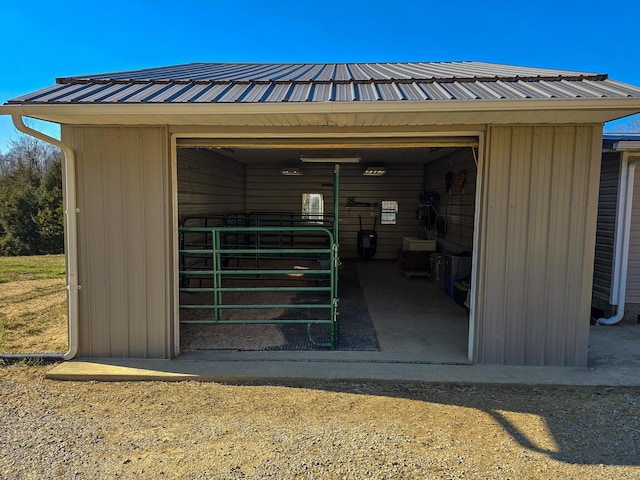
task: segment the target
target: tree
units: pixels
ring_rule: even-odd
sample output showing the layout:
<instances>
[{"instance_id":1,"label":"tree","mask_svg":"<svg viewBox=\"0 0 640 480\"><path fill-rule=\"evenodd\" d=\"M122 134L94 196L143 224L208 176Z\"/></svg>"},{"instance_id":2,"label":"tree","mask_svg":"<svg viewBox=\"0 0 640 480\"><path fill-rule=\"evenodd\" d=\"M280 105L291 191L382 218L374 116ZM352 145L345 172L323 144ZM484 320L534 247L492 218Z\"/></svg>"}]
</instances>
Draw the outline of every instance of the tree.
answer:
<instances>
[{"instance_id":1,"label":"tree","mask_svg":"<svg viewBox=\"0 0 640 480\"><path fill-rule=\"evenodd\" d=\"M632 117L627 121L628 131L628 132L632 133L640 133L640 115L636 115Z\"/></svg>"},{"instance_id":2,"label":"tree","mask_svg":"<svg viewBox=\"0 0 640 480\"><path fill-rule=\"evenodd\" d=\"M640 113L627 118L625 122L621 124L617 124L609 130L612 133L621 133L619 134L628 133L640 133Z\"/></svg>"},{"instance_id":3,"label":"tree","mask_svg":"<svg viewBox=\"0 0 640 480\"><path fill-rule=\"evenodd\" d=\"M64 249L63 207L62 188L62 176L61 159L59 158L52 161L45 174L40 185L38 193L38 198L39 210L36 216L36 222L39 226L40 238L40 249L41 253L61 253Z\"/></svg>"},{"instance_id":4,"label":"tree","mask_svg":"<svg viewBox=\"0 0 640 480\"><path fill-rule=\"evenodd\" d=\"M15 167L5 172L0 179L0 225L5 234L0 243L0 254L7 255L28 255L38 253L39 245L39 229L35 219L38 212L37 198L35 194L40 184L40 178L38 173L31 165L24 163L18 163Z\"/></svg>"},{"instance_id":5,"label":"tree","mask_svg":"<svg viewBox=\"0 0 640 480\"><path fill-rule=\"evenodd\" d=\"M62 253L63 247L61 153L58 149L37 139L21 135L18 139L10 142L11 147L7 154L0 156L0 255L28 255L46 253Z\"/></svg>"}]
</instances>

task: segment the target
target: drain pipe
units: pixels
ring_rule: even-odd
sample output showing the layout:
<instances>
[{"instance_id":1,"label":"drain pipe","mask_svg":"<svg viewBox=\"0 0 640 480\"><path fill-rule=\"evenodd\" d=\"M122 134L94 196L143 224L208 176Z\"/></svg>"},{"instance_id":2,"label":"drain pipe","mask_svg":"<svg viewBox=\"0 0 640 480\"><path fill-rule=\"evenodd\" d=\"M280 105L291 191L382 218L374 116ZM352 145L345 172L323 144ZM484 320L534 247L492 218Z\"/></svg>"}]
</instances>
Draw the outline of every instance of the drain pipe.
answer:
<instances>
[{"instance_id":1,"label":"drain pipe","mask_svg":"<svg viewBox=\"0 0 640 480\"><path fill-rule=\"evenodd\" d=\"M67 261L68 318L69 350L61 356L65 360L70 360L76 356L79 342L78 321L78 291L80 287L78 283L77 227L76 186L75 163L75 156L72 149L61 141L26 126L21 115L12 115L13 124L21 132L50 144L61 149L64 155L64 179L65 225L66 223L65 249Z\"/></svg>"},{"instance_id":2,"label":"drain pipe","mask_svg":"<svg viewBox=\"0 0 640 480\"><path fill-rule=\"evenodd\" d=\"M596 321L596 325L604 325L608 326L617 324L624 318L627 279L629 248L629 240L634 188L635 167L640 160L640 157L630 161L629 152L625 151L622 154L622 159L621 174L626 176L620 183L621 190L618 202L618 215L616 223L616 251L614 265L614 273L613 296L617 302L616 314L608 318L601 318Z\"/></svg>"}]
</instances>

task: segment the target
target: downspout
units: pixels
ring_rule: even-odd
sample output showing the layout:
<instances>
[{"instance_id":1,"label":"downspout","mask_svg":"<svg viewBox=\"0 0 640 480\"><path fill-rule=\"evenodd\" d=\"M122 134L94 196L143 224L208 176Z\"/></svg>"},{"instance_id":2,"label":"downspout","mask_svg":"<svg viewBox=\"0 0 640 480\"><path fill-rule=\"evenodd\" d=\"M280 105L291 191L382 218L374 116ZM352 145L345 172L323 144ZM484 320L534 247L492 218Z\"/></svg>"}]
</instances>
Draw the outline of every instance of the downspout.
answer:
<instances>
[{"instance_id":1,"label":"downspout","mask_svg":"<svg viewBox=\"0 0 640 480\"><path fill-rule=\"evenodd\" d=\"M629 153L625 151L622 155L621 175L626 174L626 179L620 182L621 190L618 202L618 219L616 223L616 252L614 260L614 277L613 288L617 303L616 314L608 318L601 318L596 321L596 325L614 325L620 322L624 317L626 294L629 248L629 241L634 188L635 167L640 160L640 157L630 161Z\"/></svg>"},{"instance_id":2,"label":"downspout","mask_svg":"<svg viewBox=\"0 0 640 480\"><path fill-rule=\"evenodd\" d=\"M75 156L72 149L61 141L44 134L25 125L22 116L14 114L12 120L15 127L21 132L50 144L61 149L64 155L65 161L64 173L65 177L65 189L64 193L66 233L65 240L65 249L67 261L68 318L69 350L61 356L65 360L69 360L75 357L78 351L79 337L78 326L79 322L78 293L79 288L78 281L77 229L76 185L75 164Z\"/></svg>"}]
</instances>

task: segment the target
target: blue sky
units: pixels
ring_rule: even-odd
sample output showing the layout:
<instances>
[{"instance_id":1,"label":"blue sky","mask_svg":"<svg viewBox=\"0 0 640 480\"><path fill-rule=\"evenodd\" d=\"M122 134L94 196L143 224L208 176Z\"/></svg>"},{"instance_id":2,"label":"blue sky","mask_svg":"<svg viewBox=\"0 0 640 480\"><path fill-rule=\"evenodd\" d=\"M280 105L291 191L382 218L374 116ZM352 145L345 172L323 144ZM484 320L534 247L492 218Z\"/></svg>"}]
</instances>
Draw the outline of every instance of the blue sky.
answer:
<instances>
[{"instance_id":1,"label":"blue sky","mask_svg":"<svg viewBox=\"0 0 640 480\"><path fill-rule=\"evenodd\" d=\"M638 25L640 1L624 1L611 4L589 0L577 2L539 0L535 2L423 1L384 2L376 0L306 1L215 1L113 0L109 2L68 1L60 2L3 0L0 11L0 104L25 93L54 84L56 77L134 69L201 61L284 62L429 61L454 61L467 60L582 71L608 74L610 78L640 86L640 59ZM0 116L0 151L6 152L8 140L17 136L8 116ZM51 134L56 129L43 127Z\"/></svg>"}]
</instances>

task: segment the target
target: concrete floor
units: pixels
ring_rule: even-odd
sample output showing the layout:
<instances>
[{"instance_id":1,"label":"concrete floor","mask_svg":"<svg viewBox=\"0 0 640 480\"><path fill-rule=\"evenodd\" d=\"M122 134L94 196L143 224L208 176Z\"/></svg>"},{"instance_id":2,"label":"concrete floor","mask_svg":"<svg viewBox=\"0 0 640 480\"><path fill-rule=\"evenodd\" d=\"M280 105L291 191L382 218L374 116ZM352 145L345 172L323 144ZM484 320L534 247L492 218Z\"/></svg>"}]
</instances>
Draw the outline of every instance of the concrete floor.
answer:
<instances>
[{"instance_id":1,"label":"concrete floor","mask_svg":"<svg viewBox=\"0 0 640 480\"><path fill-rule=\"evenodd\" d=\"M384 380L467 383L640 386L640 325L624 325L609 327L591 326L589 364L587 368L560 367L523 367L484 365L474 365L467 359L468 337L468 314L423 277L410 280L404 277L395 262L374 261L360 262L360 280L377 333L380 351L359 352L355 351L213 351L185 353L174 360L114 359L80 359L58 365L47 374L48 378L71 380L95 379L110 380L201 380L242 381L254 379L274 380L310 378L321 379L373 379Z\"/></svg>"},{"instance_id":2,"label":"concrete floor","mask_svg":"<svg viewBox=\"0 0 640 480\"><path fill-rule=\"evenodd\" d=\"M371 261L359 263L359 273L360 281L377 334L382 356L388 358L392 356L397 360L430 363L440 363L465 364L470 363L468 359L468 315L465 309L459 306L432 282L422 277L407 279L402 273L396 262L382 261Z\"/></svg>"},{"instance_id":3,"label":"concrete floor","mask_svg":"<svg viewBox=\"0 0 640 480\"><path fill-rule=\"evenodd\" d=\"M185 353L178 358L185 360L198 360L217 359L241 360L246 358L272 360L280 359L353 360L375 362L427 363L434 364L471 364L467 357L468 341L468 315L465 309L457 305L431 282L422 277L411 279L405 278L396 261L358 261L360 282L376 332L380 351L298 351L294 352L280 351L202 351Z\"/></svg>"}]
</instances>

